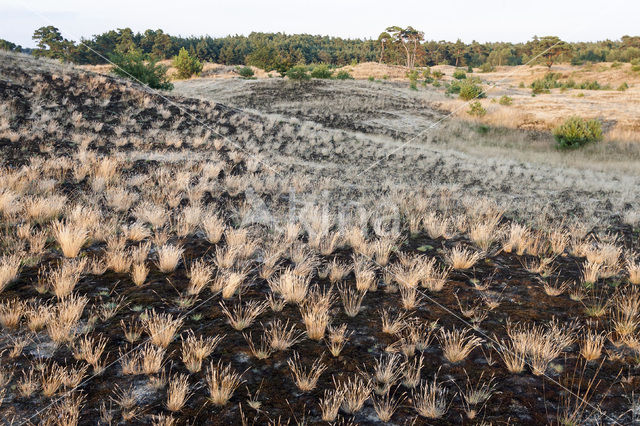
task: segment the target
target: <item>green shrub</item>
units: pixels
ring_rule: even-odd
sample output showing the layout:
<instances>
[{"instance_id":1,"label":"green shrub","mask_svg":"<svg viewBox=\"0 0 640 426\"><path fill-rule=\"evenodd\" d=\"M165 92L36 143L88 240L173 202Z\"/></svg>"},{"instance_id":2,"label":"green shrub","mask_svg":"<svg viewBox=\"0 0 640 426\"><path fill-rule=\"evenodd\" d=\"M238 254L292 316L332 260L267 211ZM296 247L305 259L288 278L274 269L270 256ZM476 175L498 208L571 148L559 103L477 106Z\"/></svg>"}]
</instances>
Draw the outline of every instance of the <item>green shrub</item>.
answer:
<instances>
[{"instance_id":1,"label":"green shrub","mask_svg":"<svg viewBox=\"0 0 640 426\"><path fill-rule=\"evenodd\" d=\"M369 75L368 80L372 82L376 80L375 79L374 76L370 76Z\"/></svg>"},{"instance_id":2,"label":"green shrub","mask_svg":"<svg viewBox=\"0 0 640 426\"><path fill-rule=\"evenodd\" d=\"M523 81L520 82L518 87L521 88L525 88L525 85Z\"/></svg>"},{"instance_id":3,"label":"green shrub","mask_svg":"<svg viewBox=\"0 0 640 426\"><path fill-rule=\"evenodd\" d=\"M328 79L332 77L333 73L334 72L329 69L328 65L323 64L315 66L311 72L311 77L313 78L324 79Z\"/></svg>"},{"instance_id":4,"label":"green shrub","mask_svg":"<svg viewBox=\"0 0 640 426\"><path fill-rule=\"evenodd\" d=\"M484 116L487 112L486 110L479 101L475 101L470 104L470 109L467 111L469 115L480 117Z\"/></svg>"},{"instance_id":5,"label":"green shrub","mask_svg":"<svg viewBox=\"0 0 640 426\"><path fill-rule=\"evenodd\" d=\"M427 66L423 71L423 76L425 79L430 77L431 75L431 71L430 67Z\"/></svg>"},{"instance_id":6,"label":"green shrub","mask_svg":"<svg viewBox=\"0 0 640 426\"><path fill-rule=\"evenodd\" d=\"M501 105L507 106L512 105L513 101L514 100L510 97L506 95L502 95L498 102Z\"/></svg>"},{"instance_id":7,"label":"green shrub","mask_svg":"<svg viewBox=\"0 0 640 426\"><path fill-rule=\"evenodd\" d=\"M177 77L179 79L187 79L194 75L199 75L202 70L203 66L197 57L192 57L184 47L180 49L180 50L178 55L173 57L173 66L178 70Z\"/></svg>"},{"instance_id":8,"label":"green shrub","mask_svg":"<svg viewBox=\"0 0 640 426\"><path fill-rule=\"evenodd\" d=\"M553 133L558 147L562 149L577 148L591 142L602 140L602 128L601 123L597 120L586 120L580 117L574 116L568 118L560 125L554 129Z\"/></svg>"},{"instance_id":9,"label":"green shrub","mask_svg":"<svg viewBox=\"0 0 640 426\"><path fill-rule=\"evenodd\" d=\"M446 90L445 91L446 94L458 94L460 93L461 83L458 81L453 81L449 84L445 83Z\"/></svg>"},{"instance_id":10,"label":"green shrub","mask_svg":"<svg viewBox=\"0 0 640 426\"><path fill-rule=\"evenodd\" d=\"M435 79L441 79L444 75L441 71L437 70L436 71L432 71L431 74Z\"/></svg>"},{"instance_id":11,"label":"green shrub","mask_svg":"<svg viewBox=\"0 0 640 426\"><path fill-rule=\"evenodd\" d=\"M470 65L468 65L467 69L467 73L473 73L473 67Z\"/></svg>"},{"instance_id":12,"label":"green shrub","mask_svg":"<svg viewBox=\"0 0 640 426\"><path fill-rule=\"evenodd\" d=\"M418 72L415 70L411 70L413 71L407 72L407 76L410 82L410 89L415 90L417 90L417 86Z\"/></svg>"},{"instance_id":13,"label":"green shrub","mask_svg":"<svg viewBox=\"0 0 640 426\"><path fill-rule=\"evenodd\" d=\"M311 78L307 71L306 67L299 65L292 67L286 72L286 75L289 79L294 80L308 80Z\"/></svg>"},{"instance_id":14,"label":"green shrub","mask_svg":"<svg viewBox=\"0 0 640 426\"><path fill-rule=\"evenodd\" d=\"M476 82L469 79L466 79L460 82L459 95L460 98L467 101L476 98L483 98L486 96L482 89Z\"/></svg>"},{"instance_id":15,"label":"green shrub","mask_svg":"<svg viewBox=\"0 0 640 426\"><path fill-rule=\"evenodd\" d=\"M489 63L487 61L480 66L480 72L485 73L491 72L495 71L495 67Z\"/></svg>"},{"instance_id":16,"label":"green shrub","mask_svg":"<svg viewBox=\"0 0 640 426\"><path fill-rule=\"evenodd\" d=\"M434 82L433 80L432 86L435 87L436 87L436 88L441 86L441 83L439 81L435 80Z\"/></svg>"},{"instance_id":17,"label":"green shrub","mask_svg":"<svg viewBox=\"0 0 640 426\"><path fill-rule=\"evenodd\" d=\"M245 67L239 67L237 68L237 72L241 77L246 78L250 78L254 76L254 72L252 68L248 66L243 66Z\"/></svg>"},{"instance_id":18,"label":"green shrub","mask_svg":"<svg viewBox=\"0 0 640 426\"><path fill-rule=\"evenodd\" d=\"M452 76L456 79L461 80L466 78L466 74L464 70L457 69L459 70L455 70Z\"/></svg>"},{"instance_id":19,"label":"green shrub","mask_svg":"<svg viewBox=\"0 0 640 426\"><path fill-rule=\"evenodd\" d=\"M619 91L626 91L629 87L630 86L626 83L628 82L624 82L616 89Z\"/></svg>"},{"instance_id":20,"label":"green shrub","mask_svg":"<svg viewBox=\"0 0 640 426\"><path fill-rule=\"evenodd\" d=\"M141 50L137 49L130 49L127 53L123 54L119 53L110 54L110 61L115 65L110 71L122 77L133 79L155 89L169 90L173 89L173 85L169 81L167 74L167 67L157 63L152 59L147 60Z\"/></svg>"},{"instance_id":21,"label":"green shrub","mask_svg":"<svg viewBox=\"0 0 640 426\"><path fill-rule=\"evenodd\" d=\"M353 78L349 72L342 70L344 71L339 71L336 76L336 79L342 80L353 79Z\"/></svg>"}]
</instances>

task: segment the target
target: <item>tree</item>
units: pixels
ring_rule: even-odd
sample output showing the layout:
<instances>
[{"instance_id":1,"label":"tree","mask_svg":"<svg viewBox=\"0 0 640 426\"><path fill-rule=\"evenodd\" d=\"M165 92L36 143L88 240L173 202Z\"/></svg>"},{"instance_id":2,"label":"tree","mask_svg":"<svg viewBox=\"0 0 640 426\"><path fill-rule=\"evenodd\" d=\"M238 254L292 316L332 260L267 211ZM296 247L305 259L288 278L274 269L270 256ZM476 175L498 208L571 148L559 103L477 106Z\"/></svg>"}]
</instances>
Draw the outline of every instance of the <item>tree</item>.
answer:
<instances>
[{"instance_id":1,"label":"tree","mask_svg":"<svg viewBox=\"0 0 640 426\"><path fill-rule=\"evenodd\" d=\"M406 66L411 70L415 65L416 53L420 44L424 38L424 33L415 29L410 26L403 28L396 26L392 26L385 29L395 41L395 42L403 47L406 55Z\"/></svg>"},{"instance_id":2,"label":"tree","mask_svg":"<svg viewBox=\"0 0 640 426\"><path fill-rule=\"evenodd\" d=\"M384 56L385 46L391 43L392 39L390 34L389 33L385 31L380 34L378 38L378 42L380 43L381 47L380 54L379 63L382 63L383 61Z\"/></svg>"},{"instance_id":3,"label":"tree","mask_svg":"<svg viewBox=\"0 0 640 426\"><path fill-rule=\"evenodd\" d=\"M34 33L32 37L33 40L37 41L38 48L33 51L34 56L41 57L45 57L62 60L68 60L70 49L74 46L73 42L67 40L63 38L59 30L53 26L39 27Z\"/></svg>"},{"instance_id":4,"label":"tree","mask_svg":"<svg viewBox=\"0 0 640 426\"><path fill-rule=\"evenodd\" d=\"M22 47L11 42L3 39L0 39L0 50L4 50L11 51L20 52L22 51Z\"/></svg>"},{"instance_id":5,"label":"tree","mask_svg":"<svg viewBox=\"0 0 640 426\"><path fill-rule=\"evenodd\" d=\"M173 65L178 71L177 78L181 79L185 79L189 78L194 74L198 75L202 70L203 66L201 62L194 56L190 55L184 47L182 47L178 55L173 58Z\"/></svg>"},{"instance_id":6,"label":"tree","mask_svg":"<svg viewBox=\"0 0 640 426\"><path fill-rule=\"evenodd\" d=\"M571 51L571 46L556 36L546 36L537 40L533 52L533 56L539 56L539 61L543 63L551 70L552 65L563 55L568 55Z\"/></svg>"},{"instance_id":7,"label":"tree","mask_svg":"<svg viewBox=\"0 0 640 426\"><path fill-rule=\"evenodd\" d=\"M453 46L453 55L455 58L455 65L456 67L463 64L459 61L464 55L467 49L467 47L459 38Z\"/></svg>"}]
</instances>

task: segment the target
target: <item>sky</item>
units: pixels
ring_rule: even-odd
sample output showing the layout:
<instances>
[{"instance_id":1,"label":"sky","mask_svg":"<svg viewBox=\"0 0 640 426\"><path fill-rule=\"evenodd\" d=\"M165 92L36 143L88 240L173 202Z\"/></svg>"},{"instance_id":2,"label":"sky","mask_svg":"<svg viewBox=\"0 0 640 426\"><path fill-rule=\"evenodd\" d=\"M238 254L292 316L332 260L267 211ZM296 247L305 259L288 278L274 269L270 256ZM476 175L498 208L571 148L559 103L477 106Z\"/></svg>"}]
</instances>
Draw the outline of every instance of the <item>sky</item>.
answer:
<instances>
[{"instance_id":1,"label":"sky","mask_svg":"<svg viewBox=\"0 0 640 426\"><path fill-rule=\"evenodd\" d=\"M199 0L157 0L153 1L117 0L94 1L90 0L0 0L0 37L25 47L35 47L32 37L34 29L51 24L59 28L65 38L76 41L113 29L129 27L136 31L160 28L172 35L203 35L220 36L258 32L274 32L319 34L352 38L376 38L381 31L390 25L411 26L424 31L427 40L500 41L524 42L535 36L556 35L567 41L592 41L619 38L624 35L640 35L640 0L536 0L532 1L510 0L397 1L325 0L316 1L302 0Z\"/></svg>"}]
</instances>

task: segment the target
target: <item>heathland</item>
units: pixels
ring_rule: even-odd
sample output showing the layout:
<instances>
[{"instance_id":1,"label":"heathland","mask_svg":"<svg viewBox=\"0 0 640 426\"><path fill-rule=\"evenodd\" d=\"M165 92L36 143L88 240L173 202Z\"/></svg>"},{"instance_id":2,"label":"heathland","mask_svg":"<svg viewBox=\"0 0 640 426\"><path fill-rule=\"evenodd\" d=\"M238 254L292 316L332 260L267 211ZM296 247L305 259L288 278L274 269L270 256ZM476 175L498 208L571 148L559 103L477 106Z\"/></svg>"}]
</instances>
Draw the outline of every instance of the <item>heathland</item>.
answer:
<instances>
[{"instance_id":1,"label":"heathland","mask_svg":"<svg viewBox=\"0 0 640 426\"><path fill-rule=\"evenodd\" d=\"M282 78L277 73L204 63L198 77L172 81L174 91L159 91L113 75L103 66L78 66L18 53L0 52L0 327L0 417L5 423L22 424L346 424L631 424L639 413L640 305L640 177L638 141L638 74L630 63L555 64L551 67L523 65L482 69L448 65L418 66L408 76L406 67L371 62L333 67L330 72L345 78ZM599 122L603 136L577 149L559 150L552 132L569 114ZM460 84L476 85L483 90L467 102L459 99Z\"/></svg>"}]
</instances>

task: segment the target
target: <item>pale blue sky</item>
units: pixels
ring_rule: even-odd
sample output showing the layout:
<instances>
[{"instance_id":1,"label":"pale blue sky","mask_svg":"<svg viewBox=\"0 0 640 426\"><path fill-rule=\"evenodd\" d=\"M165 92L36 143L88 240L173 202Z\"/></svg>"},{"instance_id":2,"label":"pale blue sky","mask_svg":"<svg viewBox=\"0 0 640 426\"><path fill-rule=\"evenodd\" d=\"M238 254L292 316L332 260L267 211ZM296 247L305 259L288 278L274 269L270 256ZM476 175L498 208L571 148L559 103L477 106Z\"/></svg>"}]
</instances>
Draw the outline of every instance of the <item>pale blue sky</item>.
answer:
<instances>
[{"instance_id":1,"label":"pale blue sky","mask_svg":"<svg viewBox=\"0 0 640 426\"><path fill-rule=\"evenodd\" d=\"M230 34L248 34L253 31L320 34L345 37L374 38L388 25L411 25L424 31L427 39L495 41L527 41L534 35L558 35L567 41L589 41L607 39L618 39L623 35L640 35L640 1L634 0L549 0L527 1L515 0L381 1L317 0L228 0L222 1L170 0L143 1L107 0L98 2L85 0L0 0L0 37L27 47L34 47L31 37L36 28L46 25L56 25L66 38L74 40L116 28L130 27L135 31L160 28L173 35L201 35L222 36Z\"/></svg>"}]
</instances>

